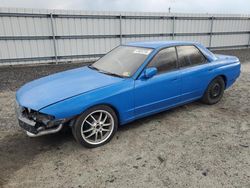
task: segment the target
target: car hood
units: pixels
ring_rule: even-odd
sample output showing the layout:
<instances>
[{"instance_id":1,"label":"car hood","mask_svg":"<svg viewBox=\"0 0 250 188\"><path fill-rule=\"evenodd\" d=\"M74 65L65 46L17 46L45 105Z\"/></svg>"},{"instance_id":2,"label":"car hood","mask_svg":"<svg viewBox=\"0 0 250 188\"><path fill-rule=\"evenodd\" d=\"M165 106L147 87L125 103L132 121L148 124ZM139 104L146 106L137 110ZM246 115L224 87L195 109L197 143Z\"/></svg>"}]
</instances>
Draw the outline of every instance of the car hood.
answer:
<instances>
[{"instance_id":1,"label":"car hood","mask_svg":"<svg viewBox=\"0 0 250 188\"><path fill-rule=\"evenodd\" d=\"M17 91L16 96L18 103L22 106L30 108L34 110L39 110L47 106L74 96L93 90L110 85L123 80L123 78L114 77L109 75L104 74L86 67L74 69L58 73L35 80L28 83L23 86Z\"/></svg>"}]
</instances>

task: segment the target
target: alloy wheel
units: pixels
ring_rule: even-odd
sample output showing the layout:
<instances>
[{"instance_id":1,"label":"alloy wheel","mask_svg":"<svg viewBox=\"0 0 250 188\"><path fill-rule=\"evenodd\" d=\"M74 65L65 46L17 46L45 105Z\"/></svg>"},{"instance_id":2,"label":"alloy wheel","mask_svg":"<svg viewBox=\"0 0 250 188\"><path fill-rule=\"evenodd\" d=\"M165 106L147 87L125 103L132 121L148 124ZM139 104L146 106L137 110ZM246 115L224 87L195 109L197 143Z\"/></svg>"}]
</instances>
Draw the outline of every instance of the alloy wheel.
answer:
<instances>
[{"instance_id":1,"label":"alloy wheel","mask_svg":"<svg viewBox=\"0 0 250 188\"><path fill-rule=\"evenodd\" d=\"M110 136L111 135L114 128L114 120L111 114L108 112L104 110L96 110L87 115L81 125L81 135L84 140L88 143L94 145L100 144L106 141Z\"/></svg>"}]
</instances>

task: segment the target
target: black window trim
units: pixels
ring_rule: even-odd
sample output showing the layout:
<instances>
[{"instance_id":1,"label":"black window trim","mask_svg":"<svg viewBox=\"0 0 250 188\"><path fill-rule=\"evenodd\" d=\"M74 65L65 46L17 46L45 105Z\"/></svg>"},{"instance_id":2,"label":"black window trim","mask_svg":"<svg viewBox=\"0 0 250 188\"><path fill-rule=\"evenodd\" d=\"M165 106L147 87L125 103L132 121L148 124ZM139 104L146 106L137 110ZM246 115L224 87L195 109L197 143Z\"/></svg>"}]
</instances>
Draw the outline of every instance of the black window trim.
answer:
<instances>
[{"instance_id":1,"label":"black window trim","mask_svg":"<svg viewBox=\"0 0 250 188\"><path fill-rule=\"evenodd\" d=\"M163 50L167 49L168 48L174 48L175 49L176 59L176 65L175 69L170 70L163 72L159 74L156 75L160 75L166 73L167 73L178 70L178 63L179 65L178 61L178 57L177 53L176 46L169 46L167 47L161 48L149 61L143 70L147 68L149 64L153 61L154 57L158 54Z\"/></svg>"},{"instance_id":2,"label":"black window trim","mask_svg":"<svg viewBox=\"0 0 250 188\"><path fill-rule=\"evenodd\" d=\"M178 69L180 70L193 67L203 65L208 63L209 62L207 58L200 50L196 45L191 44L189 45L177 45L175 46L177 55L178 63ZM205 59L205 63L194 64L188 65L190 66L180 67L179 58L177 47L181 47L182 46L192 46L197 49L204 58Z\"/></svg>"},{"instance_id":3,"label":"black window trim","mask_svg":"<svg viewBox=\"0 0 250 188\"><path fill-rule=\"evenodd\" d=\"M207 62L203 64L205 64L209 62L207 58L200 50L196 45L192 44L188 44L184 45L180 44L176 44L178 45L169 46L158 49L160 50L155 54L154 54L145 66L138 75L135 79L135 80L139 79L139 78L144 71L151 62L156 55L161 51L168 48L174 47L175 48L176 58L177 56L176 67L177 65L176 69L171 70L164 72L160 74L157 74L156 76L166 73L174 72L175 71L184 69L196 66L203 65L201 62L201 64L197 64L184 67L180 67L179 62L179 58L178 54L177 47L182 46L192 46L196 48L202 55L206 61Z\"/></svg>"}]
</instances>

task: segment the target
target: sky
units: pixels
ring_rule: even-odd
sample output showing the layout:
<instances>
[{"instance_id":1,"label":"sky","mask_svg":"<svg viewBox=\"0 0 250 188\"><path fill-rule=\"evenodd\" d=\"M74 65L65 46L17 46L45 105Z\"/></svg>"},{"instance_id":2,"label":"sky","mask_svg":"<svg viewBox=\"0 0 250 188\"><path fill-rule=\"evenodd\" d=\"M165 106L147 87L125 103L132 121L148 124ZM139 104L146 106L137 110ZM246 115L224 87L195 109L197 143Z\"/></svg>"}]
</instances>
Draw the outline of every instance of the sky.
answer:
<instances>
[{"instance_id":1,"label":"sky","mask_svg":"<svg viewBox=\"0 0 250 188\"><path fill-rule=\"evenodd\" d=\"M171 6L171 12L184 13L213 13L236 14L250 14L250 0L0 0L0 7L10 7L33 8L58 9L86 10L109 11L124 11L157 12L168 12Z\"/></svg>"}]
</instances>

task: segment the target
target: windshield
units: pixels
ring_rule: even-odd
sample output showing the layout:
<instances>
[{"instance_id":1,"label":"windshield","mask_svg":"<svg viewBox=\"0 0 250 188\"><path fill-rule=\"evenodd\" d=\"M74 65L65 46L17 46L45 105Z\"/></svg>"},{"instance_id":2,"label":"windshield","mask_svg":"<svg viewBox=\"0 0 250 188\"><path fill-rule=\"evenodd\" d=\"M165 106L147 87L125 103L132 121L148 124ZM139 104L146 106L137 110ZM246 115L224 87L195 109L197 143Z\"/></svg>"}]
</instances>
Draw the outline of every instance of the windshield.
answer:
<instances>
[{"instance_id":1,"label":"windshield","mask_svg":"<svg viewBox=\"0 0 250 188\"><path fill-rule=\"evenodd\" d=\"M91 65L90 68L95 69L101 72L112 75L122 77L131 77L137 70L140 67L147 57L152 51L152 50L153 49L128 46L119 46L101 58L96 62Z\"/></svg>"}]
</instances>

